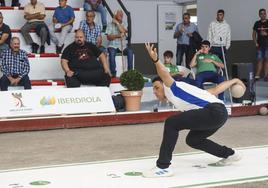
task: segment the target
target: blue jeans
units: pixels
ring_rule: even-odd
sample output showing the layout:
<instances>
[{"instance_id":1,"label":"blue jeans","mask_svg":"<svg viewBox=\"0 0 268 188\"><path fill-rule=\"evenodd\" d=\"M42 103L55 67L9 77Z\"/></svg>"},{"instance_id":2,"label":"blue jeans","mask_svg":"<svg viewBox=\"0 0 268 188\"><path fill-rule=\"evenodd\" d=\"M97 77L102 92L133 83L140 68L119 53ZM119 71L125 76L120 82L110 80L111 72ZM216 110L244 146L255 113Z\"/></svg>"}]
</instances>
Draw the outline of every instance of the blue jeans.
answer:
<instances>
[{"instance_id":1,"label":"blue jeans","mask_svg":"<svg viewBox=\"0 0 268 188\"><path fill-rule=\"evenodd\" d=\"M262 46L264 47L261 47L257 48L256 52L257 60L268 60L268 47Z\"/></svg>"},{"instance_id":2,"label":"blue jeans","mask_svg":"<svg viewBox=\"0 0 268 188\"><path fill-rule=\"evenodd\" d=\"M115 59L116 53L121 52L117 47L117 49L115 48L110 47L108 48L109 58L110 68L111 74L115 76L116 74L116 64ZM133 53L132 49L131 49L128 47L123 50L123 55L127 55L128 65L128 70L134 69L133 68Z\"/></svg>"},{"instance_id":3,"label":"blue jeans","mask_svg":"<svg viewBox=\"0 0 268 188\"><path fill-rule=\"evenodd\" d=\"M212 82L218 84L224 81L224 77L217 73L218 72L208 71L203 71L205 72L201 72L196 75L196 80L197 84L199 84L198 88L203 88L203 83L206 82ZM220 93L218 97L220 98L218 99L224 100L224 92L223 92L221 93Z\"/></svg>"},{"instance_id":4,"label":"blue jeans","mask_svg":"<svg viewBox=\"0 0 268 188\"><path fill-rule=\"evenodd\" d=\"M104 8L103 4L99 4L96 9L95 11L99 12L101 15L102 24L103 26L107 26L107 13L105 7ZM86 11L91 10L92 10L92 8L90 4L85 2L84 4L84 8Z\"/></svg>"},{"instance_id":5,"label":"blue jeans","mask_svg":"<svg viewBox=\"0 0 268 188\"><path fill-rule=\"evenodd\" d=\"M20 82L17 84L20 86L24 86L24 89L31 89L31 83L29 78L28 75L25 75L25 76L21 78ZM1 91L7 91L8 89L9 84L10 86L10 82L8 78L6 77L8 76L3 75L0 80L1 86Z\"/></svg>"}]
</instances>

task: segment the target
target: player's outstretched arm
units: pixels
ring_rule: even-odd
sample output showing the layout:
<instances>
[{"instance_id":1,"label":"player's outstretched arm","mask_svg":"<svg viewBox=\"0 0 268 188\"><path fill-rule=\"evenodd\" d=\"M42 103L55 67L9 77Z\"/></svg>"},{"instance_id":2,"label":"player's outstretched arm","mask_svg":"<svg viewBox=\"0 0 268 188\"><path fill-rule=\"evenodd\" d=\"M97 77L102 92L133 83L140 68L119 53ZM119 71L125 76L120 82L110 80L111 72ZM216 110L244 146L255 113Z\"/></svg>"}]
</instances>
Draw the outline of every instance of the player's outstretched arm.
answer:
<instances>
[{"instance_id":1,"label":"player's outstretched arm","mask_svg":"<svg viewBox=\"0 0 268 188\"><path fill-rule=\"evenodd\" d=\"M237 78L233 78L235 79L228 80L221 83L216 86L217 87L207 89L207 91L214 95L217 95L223 92L232 86L232 85L237 84L241 85L245 90L246 88L246 87L242 81Z\"/></svg>"},{"instance_id":2,"label":"player's outstretched arm","mask_svg":"<svg viewBox=\"0 0 268 188\"><path fill-rule=\"evenodd\" d=\"M158 57L157 50L154 46L152 43L152 45L149 43L145 43L145 46L150 57L154 63L156 67L157 71L157 73L160 77L165 85L168 87L169 87L173 84L174 80L171 76L170 74L165 67L161 62Z\"/></svg>"}]
</instances>

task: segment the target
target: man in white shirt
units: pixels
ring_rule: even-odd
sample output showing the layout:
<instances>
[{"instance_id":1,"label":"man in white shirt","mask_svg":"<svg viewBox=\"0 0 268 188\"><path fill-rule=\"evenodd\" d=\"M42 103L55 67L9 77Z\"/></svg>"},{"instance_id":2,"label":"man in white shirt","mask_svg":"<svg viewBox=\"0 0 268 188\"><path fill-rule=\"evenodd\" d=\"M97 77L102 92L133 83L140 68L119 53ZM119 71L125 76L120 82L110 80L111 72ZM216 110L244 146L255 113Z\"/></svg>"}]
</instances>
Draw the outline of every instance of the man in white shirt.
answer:
<instances>
[{"instance_id":1,"label":"man in white shirt","mask_svg":"<svg viewBox=\"0 0 268 188\"><path fill-rule=\"evenodd\" d=\"M224 14L225 14L224 10L221 9L217 11L217 15L216 20L210 23L208 31L208 35L207 38L211 45L211 53L216 54L223 62L223 56L221 47L223 47L225 53L230 47L231 43L231 30L229 25L224 19Z\"/></svg>"},{"instance_id":2,"label":"man in white shirt","mask_svg":"<svg viewBox=\"0 0 268 188\"><path fill-rule=\"evenodd\" d=\"M186 139L186 143L193 148L201 150L222 159L212 165L217 166L223 166L230 165L235 162L240 160L241 156L237 152L230 148L219 144L209 139L208 138L224 125L228 117L227 111L222 101L216 98L213 93L198 88L192 85L182 82L176 82L171 76L159 59L156 50L153 45L147 43L146 48L150 56L156 67L157 72L159 76L159 80L153 80L153 85L154 93L159 100L169 100L175 107L182 112L174 115L173 115L166 119L164 129L163 138L158 159L156 163L156 167L148 171L143 173L143 177L149 178L164 177L172 176L173 174L172 169L169 167L172 159L172 154L181 130L190 130L190 131ZM222 89L227 89L232 83L229 81L224 84Z\"/></svg>"}]
</instances>

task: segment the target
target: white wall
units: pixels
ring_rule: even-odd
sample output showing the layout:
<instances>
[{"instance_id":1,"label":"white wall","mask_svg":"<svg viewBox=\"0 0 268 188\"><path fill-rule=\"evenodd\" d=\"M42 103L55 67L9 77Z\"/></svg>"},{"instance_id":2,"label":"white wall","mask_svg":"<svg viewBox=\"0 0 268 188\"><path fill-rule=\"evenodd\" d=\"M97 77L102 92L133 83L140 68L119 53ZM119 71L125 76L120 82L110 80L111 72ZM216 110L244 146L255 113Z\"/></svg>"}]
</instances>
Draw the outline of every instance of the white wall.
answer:
<instances>
[{"instance_id":1,"label":"white wall","mask_svg":"<svg viewBox=\"0 0 268 188\"><path fill-rule=\"evenodd\" d=\"M206 39L207 35L208 27L211 21L216 19L216 13L218 9L225 9L225 17L226 21L230 24L231 28L231 36L233 41L242 40L251 40L252 28L255 22L255 21L259 19L258 14L258 10L261 8L265 8L268 10L268 0L197 0L198 28L202 36Z\"/></svg>"},{"instance_id":2,"label":"white wall","mask_svg":"<svg viewBox=\"0 0 268 188\"><path fill-rule=\"evenodd\" d=\"M147 41L150 42L157 42L157 5L160 4L175 4L170 0L170 2L166 0L158 1L151 1L141 0L137 1L131 0L124 0L124 4L128 10L131 14L132 22L132 43L143 43ZM118 8L118 4L116 0L108 0L107 2L113 11L114 11Z\"/></svg>"}]
</instances>

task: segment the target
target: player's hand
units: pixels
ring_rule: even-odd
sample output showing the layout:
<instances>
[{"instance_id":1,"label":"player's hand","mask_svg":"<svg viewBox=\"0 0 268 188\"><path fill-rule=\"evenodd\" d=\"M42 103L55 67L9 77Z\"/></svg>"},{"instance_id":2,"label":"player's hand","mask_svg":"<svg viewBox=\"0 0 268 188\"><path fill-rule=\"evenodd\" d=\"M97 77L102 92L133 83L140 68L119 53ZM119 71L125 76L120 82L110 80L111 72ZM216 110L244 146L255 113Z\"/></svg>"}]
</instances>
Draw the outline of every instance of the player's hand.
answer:
<instances>
[{"instance_id":1,"label":"player's hand","mask_svg":"<svg viewBox=\"0 0 268 188\"><path fill-rule=\"evenodd\" d=\"M145 43L145 46L150 57L153 61L156 61L158 58L157 50L154 46L152 43L152 45L149 43Z\"/></svg>"},{"instance_id":2,"label":"player's hand","mask_svg":"<svg viewBox=\"0 0 268 188\"><path fill-rule=\"evenodd\" d=\"M242 86L244 90L245 89L246 91L246 86L245 85L240 79L236 78L236 84L238 84Z\"/></svg>"}]
</instances>

